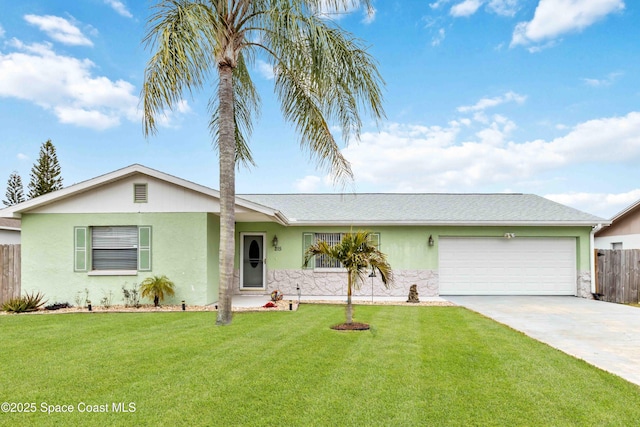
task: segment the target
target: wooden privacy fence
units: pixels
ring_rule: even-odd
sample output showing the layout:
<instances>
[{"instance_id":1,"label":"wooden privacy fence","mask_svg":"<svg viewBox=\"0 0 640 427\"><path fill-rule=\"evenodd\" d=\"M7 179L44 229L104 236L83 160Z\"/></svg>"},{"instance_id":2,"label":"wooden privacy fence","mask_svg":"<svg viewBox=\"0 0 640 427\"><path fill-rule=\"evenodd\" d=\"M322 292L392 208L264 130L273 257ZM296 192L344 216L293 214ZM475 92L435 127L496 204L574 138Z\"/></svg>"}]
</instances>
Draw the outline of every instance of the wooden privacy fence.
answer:
<instances>
[{"instance_id":1,"label":"wooden privacy fence","mask_svg":"<svg viewBox=\"0 0 640 427\"><path fill-rule=\"evenodd\" d=\"M15 245L0 245L0 305L9 299L20 296L21 292L21 254L20 245L13 244Z\"/></svg>"},{"instance_id":2,"label":"wooden privacy fence","mask_svg":"<svg viewBox=\"0 0 640 427\"><path fill-rule=\"evenodd\" d=\"M596 289L599 299L610 302L621 303L639 303L640 264L640 250L635 249L625 250L604 250L600 249L595 251L596 265Z\"/></svg>"}]
</instances>

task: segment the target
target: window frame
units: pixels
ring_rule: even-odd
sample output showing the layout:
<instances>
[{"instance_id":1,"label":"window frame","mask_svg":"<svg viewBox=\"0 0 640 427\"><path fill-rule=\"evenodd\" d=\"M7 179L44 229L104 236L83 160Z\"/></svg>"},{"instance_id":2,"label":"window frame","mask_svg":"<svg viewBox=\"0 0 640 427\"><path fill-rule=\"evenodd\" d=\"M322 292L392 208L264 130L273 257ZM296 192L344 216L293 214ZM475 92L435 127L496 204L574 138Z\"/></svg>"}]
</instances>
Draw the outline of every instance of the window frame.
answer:
<instances>
[{"instance_id":1,"label":"window frame","mask_svg":"<svg viewBox=\"0 0 640 427\"><path fill-rule=\"evenodd\" d=\"M338 243L347 232L303 232L303 259L308 247L316 243L320 240L325 240L317 238L320 235L339 235ZM322 272L345 272L346 270L341 264L336 267L329 267L317 266L318 262L317 257L312 257L309 262L306 268L304 269ZM379 232L370 232L370 238L378 249L380 248L381 237Z\"/></svg>"},{"instance_id":2,"label":"window frame","mask_svg":"<svg viewBox=\"0 0 640 427\"><path fill-rule=\"evenodd\" d=\"M97 276L137 275L138 272L151 271L152 265L152 226L118 225L96 225L94 226L78 226L74 227L74 272L86 272L88 275ZM137 231L135 248L136 250L136 269L94 269L94 249L93 230L98 227L135 227Z\"/></svg>"}]
</instances>

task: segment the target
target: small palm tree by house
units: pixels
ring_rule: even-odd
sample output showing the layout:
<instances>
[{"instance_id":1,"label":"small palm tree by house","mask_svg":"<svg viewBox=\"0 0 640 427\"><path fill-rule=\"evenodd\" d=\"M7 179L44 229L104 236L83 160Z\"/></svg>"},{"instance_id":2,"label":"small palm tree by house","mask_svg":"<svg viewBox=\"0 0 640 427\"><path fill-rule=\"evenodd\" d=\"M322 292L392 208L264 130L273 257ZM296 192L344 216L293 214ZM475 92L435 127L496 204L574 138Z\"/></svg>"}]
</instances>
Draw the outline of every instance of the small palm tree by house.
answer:
<instances>
[{"instance_id":1,"label":"small palm tree by house","mask_svg":"<svg viewBox=\"0 0 640 427\"><path fill-rule=\"evenodd\" d=\"M140 285L142 297L153 298L154 306L158 307L160 301L164 300L165 296L175 295L174 287L174 283L168 279L166 275L154 276L146 278Z\"/></svg>"},{"instance_id":2,"label":"small palm tree by house","mask_svg":"<svg viewBox=\"0 0 640 427\"><path fill-rule=\"evenodd\" d=\"M305 253L304 265L307 266L312 257L323 255L340 262L348 272L347 291L346 324L353 324L352 289L359 289L365 277L366 273L372 270L379 272L383 284L388 288L392 281L392 271L384 253L380 252L376 246L371 243L370 232L366 231L347 232L338 244L331 246L324 241L319 241L315 244L308 247Z\"/></svg>"}]
</instances>

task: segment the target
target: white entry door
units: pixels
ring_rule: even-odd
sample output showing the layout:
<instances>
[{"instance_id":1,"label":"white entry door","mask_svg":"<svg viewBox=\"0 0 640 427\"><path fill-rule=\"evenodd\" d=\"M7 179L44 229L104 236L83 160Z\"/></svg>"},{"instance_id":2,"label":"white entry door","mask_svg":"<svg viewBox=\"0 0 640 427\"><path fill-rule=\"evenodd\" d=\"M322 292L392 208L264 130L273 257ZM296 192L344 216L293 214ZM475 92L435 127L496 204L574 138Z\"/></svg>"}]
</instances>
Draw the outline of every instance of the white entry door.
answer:
<instances>
[{"instance_id":1,"label":"white entry door","mask_svg":"<svg viewBox=\"0 0 640 427\"><path fill-rule=\"evenodd\" d=\"M241 233L241 246L240 250L241 254L240 283L241 289L264 289L266 281L266 270L265 237L265 233Z\"/></svg>"},{"instance_id":2,"label":"white entry door","mask_svg":"<svg viewBox=\"0 0 640 427\"><path fill-rule=\"evenodd\" d=\"M441 295L576 295L577 283L576 242L575 238L521 238L517 236L511 239L501 238L469 238L441 237L438 244L439 250L439 279Z\"/></svg>"}]
</instances>

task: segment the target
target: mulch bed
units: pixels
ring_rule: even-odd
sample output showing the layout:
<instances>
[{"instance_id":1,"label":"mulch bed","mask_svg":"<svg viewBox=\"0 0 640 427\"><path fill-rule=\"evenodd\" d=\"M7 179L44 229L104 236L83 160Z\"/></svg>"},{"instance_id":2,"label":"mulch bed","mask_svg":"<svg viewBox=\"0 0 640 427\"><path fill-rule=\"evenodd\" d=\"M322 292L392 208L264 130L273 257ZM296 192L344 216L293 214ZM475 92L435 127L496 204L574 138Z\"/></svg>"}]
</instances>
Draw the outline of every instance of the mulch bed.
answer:
<instances>
[{"instance_id":1,"label":"mulch bed","mask_svg":"<svg viewBox=\"0 0 640 427\"><path fill-rule=\"evenodd\" d=\"M137 312L177 312L182 311L181 305L162 305L159 307L155 307L151 304L143 304L139 308L131 307L126 307L122 305L113 305L108 308L98 305L92 306L92 313L114 313ZM456 305L447 301L427 301L416 303L412 303L392 301L378 301L374 302L364 301L354 301L352 305L389 305L412 306L452 306ZM289 300L282 300L274 303L275 307L262 306L260 307L233 307L233 312L258 311L262 312L273 311L289 311ZM41 309L28 313L31 314L81 313L79 312L89 313L88 308L70 307L56 310L49 310ZM369 325L354 322L350 325L343 324L335 325L331 328L338 330L369 330ZM328 304L345 305L344 301L326 300L303 300L300 304ZM197 306L187 305L185 310L190 312L201 311L216 311L217 306ZM292 304L293 312L298 309L298 304L295 300ZM15 314L0 311L0 315Z\"/></svg>"},{"instance_id":2,"label":"mulch bed","mask_svg":"<svg viewBox=\"0 0 640 427\"><path fill-rule=\"evenodd\" d=\"M353 322L351 323L344 323L331 326L331 329L343 331L356 331L369 330L371 325L363 323Z\"/></svg>"}]
</instances>

